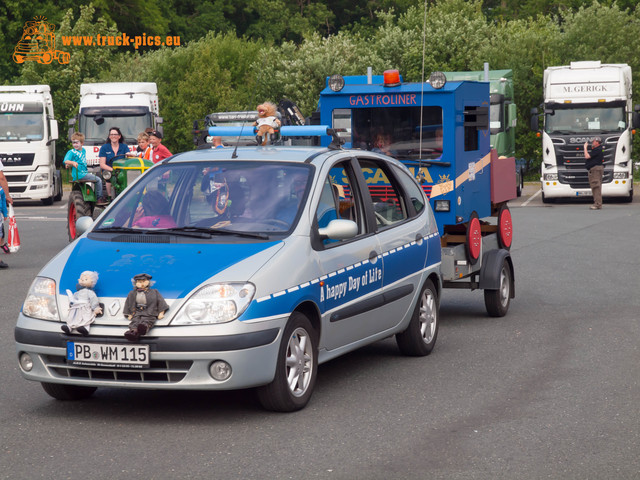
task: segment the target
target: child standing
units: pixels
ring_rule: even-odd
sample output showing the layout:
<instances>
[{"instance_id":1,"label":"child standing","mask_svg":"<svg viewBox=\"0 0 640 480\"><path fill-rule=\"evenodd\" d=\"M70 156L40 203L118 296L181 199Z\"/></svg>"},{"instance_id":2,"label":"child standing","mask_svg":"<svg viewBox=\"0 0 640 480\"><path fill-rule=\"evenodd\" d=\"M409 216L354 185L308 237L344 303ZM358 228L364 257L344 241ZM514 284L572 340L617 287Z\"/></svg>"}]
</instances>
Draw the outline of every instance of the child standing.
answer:
<instances>
[{"instance_id":1,"label":"child standing","mask_svg":"<svg viewBox=\"0 0 640 480\"><path fill-rule=\"evenodd\" d=\"M107 204L102 194L103 189L102 179L96 175L87 172L86 153L83 145L85 138L84 134L75 131L71 137L73 148L66 153L63 162L66 168L72 167L72 180L82 182L95 182L96 186L96 190L97 204L102 205Z\"/></svg>"}]
</instances>

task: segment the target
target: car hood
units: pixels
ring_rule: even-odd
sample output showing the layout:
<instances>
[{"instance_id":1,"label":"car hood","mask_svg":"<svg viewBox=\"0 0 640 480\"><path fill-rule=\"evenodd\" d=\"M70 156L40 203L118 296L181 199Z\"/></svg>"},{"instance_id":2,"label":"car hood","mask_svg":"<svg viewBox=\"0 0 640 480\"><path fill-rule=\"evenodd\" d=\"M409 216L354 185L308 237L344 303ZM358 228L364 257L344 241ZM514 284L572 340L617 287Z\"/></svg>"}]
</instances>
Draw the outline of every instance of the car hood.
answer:
<instances>
[{"instance_id":1,"label":"car hood","mask_svg":"<svg viewBox=\"0 0 640 480\"><path fill-rule=\"evenodd\" d=\"M59 293L64 294L68 289L74 292L81 273L86 270L97 271L99 276L95 291L99 297L126 297L132 287L132 279L135 274L146 273L151 275L154 288L158 288L166 299L182 298L205 281L234 265L253 257L250 262L254 272L260 268L274 253L271 248L283 243L281 241L231 244L210 244L122 243L97 241L85 237L77 240L73 245L60 275ZM243 281L248 278L235 278L231 280Z\"/></svg>"}]
</instances>

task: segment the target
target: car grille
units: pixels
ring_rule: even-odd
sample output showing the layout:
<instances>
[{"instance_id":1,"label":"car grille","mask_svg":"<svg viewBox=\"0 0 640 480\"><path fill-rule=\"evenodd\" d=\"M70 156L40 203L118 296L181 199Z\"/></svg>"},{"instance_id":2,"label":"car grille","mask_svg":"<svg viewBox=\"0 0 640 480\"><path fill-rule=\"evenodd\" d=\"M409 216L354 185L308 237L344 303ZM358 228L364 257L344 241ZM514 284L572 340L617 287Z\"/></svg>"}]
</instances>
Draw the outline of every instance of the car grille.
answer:
<instances>
[{"instance_id":1,"label":"car grille","mask_svg":"<svg viewBox=\"0 0 640 480\"><path fill-rule=\"evenodd\" d=\"M45 364L52 374L58 377L77 379L88 379L102 381L111 381L119 383L178 383L184 379L192 365L193 361L177 361L151 360L150 368L138 369L93 368L68 364L64 356L44 355L42 357Z\"/></svg>"}]
</instances>

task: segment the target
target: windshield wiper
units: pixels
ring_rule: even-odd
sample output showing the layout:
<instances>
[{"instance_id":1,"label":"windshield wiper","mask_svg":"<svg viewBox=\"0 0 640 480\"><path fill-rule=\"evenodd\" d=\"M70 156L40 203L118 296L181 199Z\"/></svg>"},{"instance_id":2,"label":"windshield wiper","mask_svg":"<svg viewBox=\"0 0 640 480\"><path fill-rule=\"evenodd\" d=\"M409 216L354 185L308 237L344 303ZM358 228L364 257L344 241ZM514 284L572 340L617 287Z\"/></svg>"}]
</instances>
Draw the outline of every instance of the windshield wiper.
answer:
<instances>
[{"instance_id":1,"label":"windshield wiper","mask_svg":"<svg viewBox=\"0 0 640 480\"><path fill-rule=\"evenodd\" d=\"M268 235L261 233L229 230L225 229L215 229L204 227L184 226L186 227L176 227L157 230L153 232L166 233L171 233L198 236L197 234L202 235L203 238L209 238L214 235L232 235L250 238L265 239L270 239Z\"/></svg>"}]
</instances>

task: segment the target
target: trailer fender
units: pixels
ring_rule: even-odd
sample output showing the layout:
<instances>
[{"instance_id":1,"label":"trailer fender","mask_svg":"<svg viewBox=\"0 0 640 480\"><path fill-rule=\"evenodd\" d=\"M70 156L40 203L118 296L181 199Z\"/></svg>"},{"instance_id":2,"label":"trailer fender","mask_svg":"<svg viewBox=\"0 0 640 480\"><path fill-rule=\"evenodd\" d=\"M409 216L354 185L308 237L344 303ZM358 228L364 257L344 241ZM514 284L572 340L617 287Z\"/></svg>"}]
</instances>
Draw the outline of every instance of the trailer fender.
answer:
<instances>
[{"instance_id":1,"label":"trailer fender","mask_svg":"<svg viewBox=\"0 0 640 480\"><path fill-rule=\"evenodd\" d=\"M485 290L496 290L500 288L500 274L505 260L511 273L510 277L511 281L510 290L510 298L515 298L515 281L513 263L509 251L502 249L494 249L487 252L483 255L480 276L479 288Z\"/></svg>"}]
</instances>

